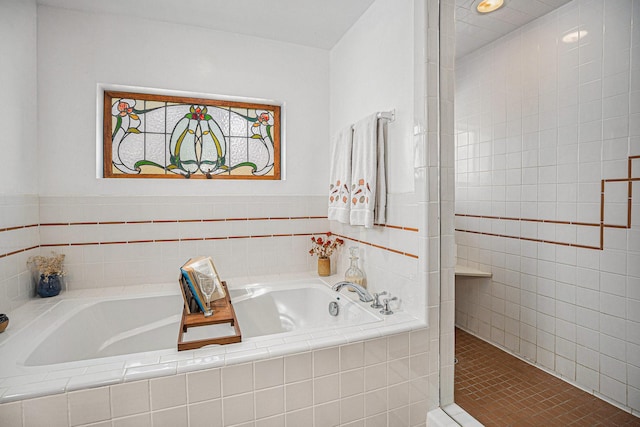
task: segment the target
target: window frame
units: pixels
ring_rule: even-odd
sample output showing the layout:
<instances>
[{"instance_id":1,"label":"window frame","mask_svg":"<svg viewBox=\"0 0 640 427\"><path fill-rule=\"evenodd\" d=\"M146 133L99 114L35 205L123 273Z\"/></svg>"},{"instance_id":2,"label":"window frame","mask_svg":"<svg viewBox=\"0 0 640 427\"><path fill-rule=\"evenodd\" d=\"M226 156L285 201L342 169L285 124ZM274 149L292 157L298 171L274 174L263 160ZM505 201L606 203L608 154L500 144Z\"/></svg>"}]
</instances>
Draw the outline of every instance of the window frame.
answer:
<instances>
[{"instance_id":1,"label":"window frame","mask_svg":"<svg viewBox=\"0 0 640 427\"><path fill-rule=\"evenodd\" d=\"M192 179L233 180L262 180L273 181L282 180L281 167L282 156L281 145L282 124L281 119L281 106L273 103L263 103L256 101L249 102L230 99L224 99L169 95L154 93L111 90L104 88L103 93L103 138L102 145L103 165L102 178L114 178L183 179L188 178ZM187 177L166 171L161 174L138 174L114 173L115 167L113 163L113 137L112 133L114 116L112 115L113 99L129 98L137 100L200 105L210 107L241 108L273 111L274 124L271 135L273 142L274 157L273 174L261 175L234 175L229 172L218 174L206 175L202 173L193 174Z\"/></svg>"}]
</instances>

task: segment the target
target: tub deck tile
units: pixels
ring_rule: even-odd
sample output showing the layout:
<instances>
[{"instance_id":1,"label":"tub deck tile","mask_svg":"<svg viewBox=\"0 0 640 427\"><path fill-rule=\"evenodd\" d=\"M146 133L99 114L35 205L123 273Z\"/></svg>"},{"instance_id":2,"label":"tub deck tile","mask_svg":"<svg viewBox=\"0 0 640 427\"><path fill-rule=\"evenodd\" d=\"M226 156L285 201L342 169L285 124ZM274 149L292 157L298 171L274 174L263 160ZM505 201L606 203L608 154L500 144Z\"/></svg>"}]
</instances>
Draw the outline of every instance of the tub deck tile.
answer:
<instances>
[{"instance_id":1,"label":"tub deck tile","mask_svg":"<svg viewBox=\"0 0 640 427\"><path fill-rule=\"evenodd\" d=\"M89 388L112 385L122 383L125 373L124 369L120 370L107 371L74 377L70 378L66 388L66 392Z\"/></svg>"},{"instance_id":2,"label":"tub deck tile","mask_svg":"<svg viewBox=\"0 0 640 427\"><path fill-rule=\"evenodd\" d=\"M226 366L249 362L259 360L267 359L271 357L271 356L268 350L263 348L264 349L256 349L244 351L240 351L226 354L225 357L225 364Z\"/></svg>"},{"instance_id":3,"label":"tub deck tile","mask_svg":"<svg viewBox=\"0 0 640 427\"><path fill-rule=\"evenodd\" d=\"M297 342L293 343L285 344L280 346L270 347L268 350L270 357L274 357L283 356L289 354L298 353L307 351L312 350L308 342Z\"/></svg>"},{"instance_id":4,"label":"tub deck tile","mask_svg":"<svg viewBox=\"0 0 640 427\"><path fill-rule=\"evenodd\" d=\"M177 374L177 362L159 364L140 366L131 368L127 368L124 377L124 382L127 382L159 377L173 375Z\"/></svg>"},{"instance_id":5,"label":"tub deck tile","mask_svg":"<svg viewBox=\"0 0 640 427\"><path fill-rule=\"evenodd\" d=\"M2 396L2 402L9 402L31 398L40 397L53 394L64 393L68 382L70 378L61 378L59 379L51 380L9 387Z\"/></svg>"},{"instance_id":6,"label":"tub deck tile","mask_svg":"<svg viewBox=\"0 0 640 427\"><path fill-rule=\"evenodd\" d=\"M221 367L225 366L225 360L224 356L218 355L212 355L208 356L196 357L192 359L179 361L177 363L177 373L182 373L198 371L205 369L209 369L214 368Z\"/></svg>"}]
</instances>

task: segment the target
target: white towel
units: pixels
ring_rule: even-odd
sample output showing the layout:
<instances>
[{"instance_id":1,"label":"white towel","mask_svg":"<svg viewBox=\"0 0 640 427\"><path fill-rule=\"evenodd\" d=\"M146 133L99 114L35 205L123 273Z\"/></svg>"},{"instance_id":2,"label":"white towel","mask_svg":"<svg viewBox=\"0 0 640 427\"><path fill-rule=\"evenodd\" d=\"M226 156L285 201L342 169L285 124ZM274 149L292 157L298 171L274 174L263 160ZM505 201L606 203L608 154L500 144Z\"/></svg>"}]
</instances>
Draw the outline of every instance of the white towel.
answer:
<instances>
[{"instance_id":1,"label":"white towel","mask_svg":"<svg viewBox=\"0 0 640 427\"><path fill-rule=\"evenodd\" d=\"M386 220L386 188L385 165L385 148L386 128L383 120L378 120L377 115L374 114L354 124L353 138L351 189L351 202L350 225L362 225L368 228L373 227L374 223L384 224Z\"/></svg>"},{"instance_id":2,"label":"white towel","mask_svg":"<svg viewBox=\"0 0 640 427\"><path fill-rule=\"evenodd\" d=\"M351 180L352 146L352 127L350 126L339 131L335 136L332 142L330 162L330 178L328 202L328 220L336 220L342 223L348 224L350 220L350 191L349 187Z\"/></svg>"}]
</instances>

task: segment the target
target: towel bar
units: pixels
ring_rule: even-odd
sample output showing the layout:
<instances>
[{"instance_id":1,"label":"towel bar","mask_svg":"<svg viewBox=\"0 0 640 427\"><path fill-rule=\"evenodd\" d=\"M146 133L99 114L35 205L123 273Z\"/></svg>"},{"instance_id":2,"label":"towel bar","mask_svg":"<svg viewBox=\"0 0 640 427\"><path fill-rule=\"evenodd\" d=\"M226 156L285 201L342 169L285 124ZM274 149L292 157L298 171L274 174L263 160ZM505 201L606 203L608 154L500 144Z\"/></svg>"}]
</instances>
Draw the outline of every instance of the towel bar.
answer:
<instances>
[{"instance_id":1,"label":"towel bar","mask_svg":"<svg viewBox=\"0 0 640 427\"><path fill-rule=\"evenodd\" d=\"M389 122L393 122L395 119L395 109L394 109L390 111L386 111L378 112L377 114L377 118L380 119L385 119L391 121Z\"/></svg>"}]
</instances>

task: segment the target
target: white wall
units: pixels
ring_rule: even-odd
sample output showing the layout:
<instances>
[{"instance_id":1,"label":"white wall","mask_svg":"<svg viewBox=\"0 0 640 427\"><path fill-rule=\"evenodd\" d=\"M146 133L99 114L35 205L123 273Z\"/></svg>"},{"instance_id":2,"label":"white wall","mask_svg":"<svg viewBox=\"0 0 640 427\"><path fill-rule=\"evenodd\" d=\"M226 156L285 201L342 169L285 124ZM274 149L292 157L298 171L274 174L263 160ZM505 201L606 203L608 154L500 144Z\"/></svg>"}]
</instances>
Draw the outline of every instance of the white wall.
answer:
<instances>
[{"instance_id":1,"label":"white wall","mask_svg":"<svg viewBox=\"0 0 640 427\"><path fill-rule=\"evenodd\" d=\"M36 57L36 6L34 1L4 0L0 2L0 56L2 63L0 70L0 91L2 98L0 105L0 146L2 161L0 172L0 312L5 312L25 302L30 294L30 280L26 271L26 259L35 251L26 249L39 245L37 227L23 227L38 224L37 195L37 180L39 173L37 150L37 122Z\"/></svg>"},{"instance_id":2,"label":"white wall","mask_svg":"<svg viewBox=\"0 0 640 427\"><path fill-rule=\"evenodd\" d=\"M631 228L627 228L629 182L605 182L603 240L600 233L601 181L629 177L629 156L640 156L640 1L576 0L457 62L456 130L457 134L456 223L457 232L458 256L461 262L493 271L493 280L464 280L456 285L456 322L460 326L622 406L640 411L640 227L638 220L640 197L637 184L633 189ZM577 30L588 31L580 41L565 43L561 38ZM632 160L634 178L640 177L640 161Z\"/></svg>"},{"instance_id":3,"label":"white wall","mask_svg":"<svg viewBox=\"0 0 640 427\"><path fill-rule=\"evenodd\" d=\"M421 286L418 272L419 236L418 232L420 221L414 189L414 142L413 127L415 115L414 106L414 91L423 86L414 83L414 0L376 0L330 52L330 100L331 134L375 112L396 109L396 120L388 125L387 160L387 225L403 228L413 228L414 232L404 229L376 227L367 229L331 222L331 231L350 239L346 246L360 246L360 266L366 274L368 286L372 292L386 291L399 298L398 306L420 317L425 317L425 288ZM339 255L337 273L343 275L348 266L348 251L344 250ZM328 195L328 179L324 185Z\"/></svg>"},{"instance_id":4,"label":"white wall","mask_svg":"<svg viewBox=\"0 0 640 427\"><path fill-rule=\"evenodd\" d=\"M38 166L36 152L37 125L36 56L36 10L35 1L3 0L0 4L0 55L3 65L0 70L0 91L3 101L0 105L0 125L3 130L0 136L0 146L2 150L3 166L0 170L0 194L37 194Z\"/></svg>"},{"instance_id":5,"label":"white wall","mask_svg":"<svg viewBox=\"0 0 640 427\"><path fill-rule=\"evenodd\" d=\"M50 165L40 179L40 195L171 195L226 194L230 195L263 194L322 194L328 172L328 90L329 70L328 51L201 28L131 18L126 16L100 15L38 6L38 67L39 157L43 163ZM286 153L286 181L270 182L151 180L96 179L96 90L98 83L117 84L203 93L271 99L285 102L286 123L284 140Z\"/></svg>"},{"instance_id":6,"label":"white wall","mask_svg":"<svg viewBox=\"0 0 640 427\"><path fill-rule=\"evenodd\" d=\"M343 128L375 112L396 109L396 120L388 129L388 192L392 194L414 192L413 161L414 79L414 62L413 1L376 0L331 51L330 80L330 121L331 136Z\"/></svg>"}]
</instances>

